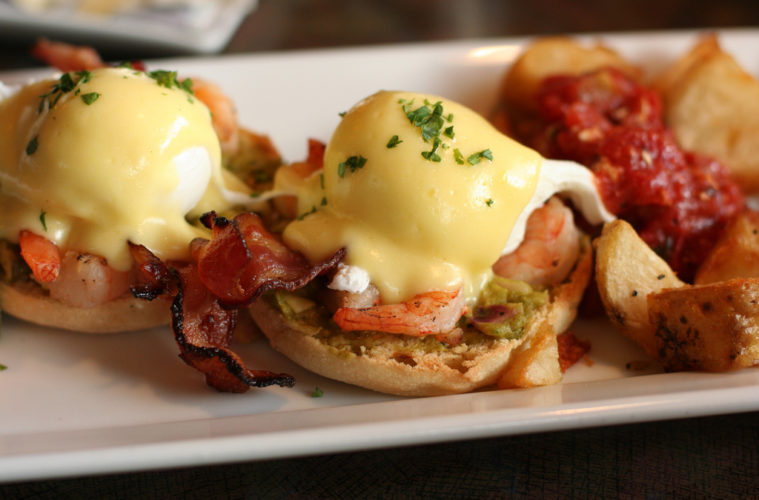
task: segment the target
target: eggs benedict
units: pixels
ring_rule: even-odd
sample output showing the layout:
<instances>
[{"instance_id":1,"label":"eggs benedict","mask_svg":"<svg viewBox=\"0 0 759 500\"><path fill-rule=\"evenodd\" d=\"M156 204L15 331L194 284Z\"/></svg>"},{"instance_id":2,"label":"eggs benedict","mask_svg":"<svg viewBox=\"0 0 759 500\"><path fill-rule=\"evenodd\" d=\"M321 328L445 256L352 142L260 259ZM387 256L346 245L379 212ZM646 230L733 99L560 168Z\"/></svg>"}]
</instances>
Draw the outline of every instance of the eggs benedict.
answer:
<instances>
[{"instance_id":1,"label":"eggs benedict","mask_svg":"<svg viewBox=\"0 0 759 500\"><path fill-rule=\"evenodd\" d=\"M225 211L239 205L250 205L249 187L221 167L221 147L207 106L193 94L191 80L178 80L173 71L144 72L125 67L63 73L59 78L40 81L22 87L0 101L0 247L3 252L0 293L3 311L28 321L77 331L100 332L138 329L168 322L168 300L145 301L136 299L130 291L135 282L135 251L142 248L162 261L185 260L189 257L189 241L208 232L191 221L207 210Z\"/></svg>"},{"instance_id":2,"label":"eggs benedict","mask_svg":"<svg viewBox=\"0 0 759 500\"><path fill-rule=\"evenodd\" d=\"M591 256L588 241L575 226L572 212L554 193L564 193L593 225L612 219L599 198L591 172L571 162L551 162L496 131L484 118L462 105L440 97L414 93L382 91L363 100L344 115L325 150L323 167L304 179L282 167L274 183L278 191L297 195L298 215L283 231L282 241L315 264L343 249L345 257L335 271L297 292L276 291L251 304L252 315L275 348L303 366L322 375L383 392L404 395L430 395L463 392L498 383L503 387L539 385L559 381L556 334L568 328L589 277Z\"/></svg>"}]
</instances>

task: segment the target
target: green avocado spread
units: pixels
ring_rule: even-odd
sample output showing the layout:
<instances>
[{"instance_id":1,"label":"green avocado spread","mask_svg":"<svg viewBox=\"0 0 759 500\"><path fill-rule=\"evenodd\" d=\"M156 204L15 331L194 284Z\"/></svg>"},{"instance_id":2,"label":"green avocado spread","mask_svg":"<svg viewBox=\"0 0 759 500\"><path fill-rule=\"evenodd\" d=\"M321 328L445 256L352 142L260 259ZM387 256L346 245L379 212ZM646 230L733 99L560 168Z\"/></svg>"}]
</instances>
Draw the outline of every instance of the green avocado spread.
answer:
<instances>
[{"instance_id":1,"label":"green avocado spread","mask_svg":"<svg viewBox=\"0 0 759 500\"><path fill-rule=\"evenodd\" d=\"M535 310L548 302L548 292L544 290L535 290L528 283L495 276L482 291L477 303L470 317L473 326L484 334L499 338L516 339L521 338L528 319Z\"/></svg>"},{"instance_id":2,"label":"green avocado spread","mask_svg":"<svg viewBox=\"0 0 759 500\"><path fill-rule=\"evenodd\" d=\"M418 337L371 331L344 332L332 321L330 312L313 299L313 291L307 288L294 292L279 290L267 295L267 300L281 312L289 322L297 323L297 329L331 347L341 356L361 355L364 351L390 345L396 351L433 353L448 349L448 345L433 335ZM534 311L549 301L548 291L535 289L524 282L495 277L483 290L475 307L460 319L458 326L463 332L462 343L491 343L501 339L518 339L522 336L529 317Z\"/></svg>"}]
</instances>

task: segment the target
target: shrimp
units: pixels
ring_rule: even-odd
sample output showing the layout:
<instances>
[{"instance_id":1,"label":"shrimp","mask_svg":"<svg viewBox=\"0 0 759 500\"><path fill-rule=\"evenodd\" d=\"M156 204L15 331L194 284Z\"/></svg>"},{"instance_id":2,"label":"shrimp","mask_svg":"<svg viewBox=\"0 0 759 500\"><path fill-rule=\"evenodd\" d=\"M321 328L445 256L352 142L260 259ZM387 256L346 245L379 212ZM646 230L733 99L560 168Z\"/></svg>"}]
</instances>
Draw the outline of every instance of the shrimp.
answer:
<instances>
[{"instance_id":1,"label":"shrimp","mask_svg":"<svg viewBox=\"0 0 759 500\"><path fill-rule=\"evenodd\" d=\"M62 255L55 243L43 237L23 229L19 234L19 243L21 256L30 267L34 279L48 287L51 298L71 306L87 308L96 306L120 296L130 288L130 273L115 270L107 264L104 258L72 251L67 251Z\"/></svg>"},{"instance_id":2,"label":"shrimp","mask_svg":"<svg viewBox=\"0 0 759 500\"><path fill-rule=\"evenodd\" d=\"M580 248L580 233L574 224L572 211L556 198L551 198L544 206L534 211L528 219L524 240L514 252L501 256L493 266L493 270L496 275L512 279L524 281L532 285L547 285L560 282L568 275L579 256Z\"/></svg>"},{"instance_id":3,"label":"shrimp","mask_svg":"<svg viewBox=\"0 0 759 500\"><path fill-rule=\"evenodd\" d=\"M58 278L61 268L61 254L59 249L54 243L43 237L26 230L22 230L19 234L19 243L21 256L30 268L35 279L40 282L45 283L49 283L54 281Z\"/></svg>"},{"instance_id":4,"label":"shrimp","mask_svg":"<svg viewBox=\"0 0 759 500\"><path fill-rule=\"evenodd\" d=\"M224 93L220 87L210 82L197 78L193 78L193 91L196 97L208 107L211 112L212 118L212 124L221 144L222 152L227 155L235 154L239 147L239 128L236 109L232 100Z\"/></svg>"},{"instance_id":5,"label":"shrimp","mask_svg":"<svg viewBox=\"0 0 759 500\"><path fill-rule=\"evenodd\" d=\"M365 308L350 308L344 307L337 310L333 316L333 320L344 330L348 331L361 330L370 330L398 334L403 334L418 337L433 334L441 334L453 330L466 309L463 296L460 290L454 291L433 291L417 295L405 302L394 304L388 304Z\"/></svg>"},{"instance_id":6,"label":"shrimp","mask_svg":"<svg viewBox=\"0 0 759 500\"><path fill-rule=\"evenodd\" d=\"M106 66L98 53L94 48L87 46L77 46L59 42L53 42L44 38L40 38L36 43L31 52L33 56L58 69L63 72L89 70L100 68Z\"/></svg>"},{"instance_id":7,"label":"shrimp","mask_svg":"<svg viewBox=\"0 0 759 500\"><path fill-rule=\"evenodd\" d=\"M129 290L130 280L130 273L126 271L118 271L109 266L104 258L89 254L72 251L66 251L61 262L60 273L57 279L48 284L50 297L70 306L84 308L92 308L121 296Z\"/></svg>"}]
</instances>

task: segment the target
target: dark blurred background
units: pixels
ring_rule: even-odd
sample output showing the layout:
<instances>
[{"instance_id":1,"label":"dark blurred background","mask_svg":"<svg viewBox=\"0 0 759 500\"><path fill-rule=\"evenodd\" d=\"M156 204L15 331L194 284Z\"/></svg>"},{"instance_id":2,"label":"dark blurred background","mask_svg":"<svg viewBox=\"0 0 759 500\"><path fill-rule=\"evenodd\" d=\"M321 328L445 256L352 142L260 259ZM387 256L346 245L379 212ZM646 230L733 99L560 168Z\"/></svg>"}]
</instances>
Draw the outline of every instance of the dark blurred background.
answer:
<instances>
[{"instance_id":1,"label":"dark blurred background","mask_svg":"<svg viewBox=\"0 0 759 500\"><path fill-rule=\"evenodd\" d=\"M652 0L630 1L580 0L571 1L553 0L366 0L361 1L333 0L259 0L258 6L243 21L222 52L233 53L272 51L329 47L450 40L455 39L566 33L662 30L722 27L750 27L759 25L759 2L732 0ZM37 36L50 34L44 32L7 34L0 31L0 68L7 69L40 65L28 55L28 48ZM136 59L177 55L177 51L141 48L129 43L112 43L96 46L108 60ZM71 40L78 43L92 44L92 40L81 38Z\"/></svg>"},{"instance_id":2,"label":"dark blurred background","mask_svg":"<svg viewBox=\"0 0 759 500\"><path fill-rule=\"evenodd\" d=\"M446 40L451 39L601 31L678 29L720 26L756 26L759 21L759 2L744 1L674 0L609 1L605 0L385 0L362 1L358 2L321 0L262 0L257 13L247 19L228 47L231 52L309 48L308 47Z\"/></svg>"}]
</instances>

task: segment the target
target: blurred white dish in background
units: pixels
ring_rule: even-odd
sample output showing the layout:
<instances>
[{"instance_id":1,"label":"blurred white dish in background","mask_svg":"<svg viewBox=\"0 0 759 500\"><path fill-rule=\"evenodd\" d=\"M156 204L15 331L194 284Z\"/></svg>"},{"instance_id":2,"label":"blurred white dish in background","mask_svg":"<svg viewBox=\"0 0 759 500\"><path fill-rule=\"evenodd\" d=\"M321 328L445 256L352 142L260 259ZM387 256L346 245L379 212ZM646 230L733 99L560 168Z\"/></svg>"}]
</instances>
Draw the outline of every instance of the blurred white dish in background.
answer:
<instances>
[{"instance_id":1,"label":"blurred white dish in background","mask_svg":"<svg viewBox=\"0 0 759 500\"><path fill-rule=\"evenodd\" d=\"M258 0L0 0L0 31L4 36L37 37L42 36L63 41L83 42L101 48L107 46L120 46L128 42L132 50L149 49L169 50L182 53L211 53L221 51L247 14L254 10Z\"/></svg>"},{"instance_id":2,"label":"blurred white dish in background","mask_svg":"<svg viewBox=\"0 0 759 500\"><path fill-rule=\"evenodd\" d=\"M28 11L37 13L59 11L94 14L108 14L121 13L143 9L164 9L171 8L193 9L213 7L216 3L230 3L225 0L218 1L214 0L9 0L11 4Z\"/></svg>"}]
</instances>

